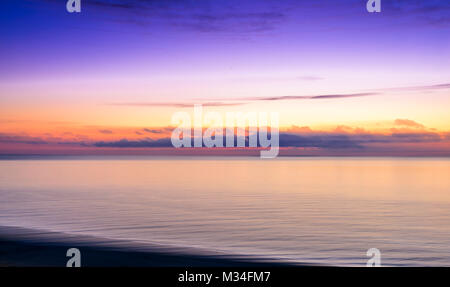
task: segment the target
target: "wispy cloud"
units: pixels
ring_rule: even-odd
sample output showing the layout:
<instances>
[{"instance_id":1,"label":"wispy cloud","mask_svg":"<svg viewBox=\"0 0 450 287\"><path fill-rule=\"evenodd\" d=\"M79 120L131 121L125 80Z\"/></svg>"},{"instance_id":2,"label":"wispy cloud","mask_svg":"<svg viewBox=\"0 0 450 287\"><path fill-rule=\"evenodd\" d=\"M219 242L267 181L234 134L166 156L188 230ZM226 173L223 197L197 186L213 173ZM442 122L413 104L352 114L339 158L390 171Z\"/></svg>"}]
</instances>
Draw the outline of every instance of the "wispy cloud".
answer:
<instances>
[{"instance_id":1,"label":"wispy cloud","mask_svg":"<svg viewBox=\"0 0 450 287\"><path fill-rule=\"evenodd\" d=\"M307 75L303 76L299 76L294 79L296 79L306 81L314 81L323 80L324 78L322 77L310 75Z\"/></svg>"},{"instance_id":2,"label":"wispy cloud","mask_svg":"<svg viewBox=\"0 0 450 287\"><path fill-rule=\"evenodd\" d=\"M418 91L435 90L446 89L450 89L450 83L443 83L439 84L428 85L414 86L409 86L399 87L387 88L381 90L388 91Z\"/></svg>"},{"instance_id":3,"label":"wispy cloud","mask_svg":"<svg viewBox=\"0 0 450 287\"><path fill-rule=\"evenodd\" d=\"M107 105L121 106L162 107L190 108L197 104L201 104L206 107L237 106L251 103L257 101L270 101L293 100L307 100L330 99L338 99L370 96L377 95L377 93L356 93L354 94L327 94L323 95L301 96L285 96L263 97L253 97L233 98L233 102L220 101L214 102L202 102L198 100L195 102L133 102L111 103L107 103Z\"/></svg>"},{"instance_id":4,"label":"wispy cloud","mask_svg":"<svg viewBox=\"0 0 450 287\"><path fill-rule=\"evenodd\" d=\"M446 0L429 0L425 1L419 0L397 0L395 1L387 1L383 3L384 7L384 11L388 11L390 14L394 14L399 17L410 16L414 17L418 20L432 25L441 26L446 26L450 24L450 2Z\"/></svg>"},{"instance_id":5,"label":"wispy cloud","mask_svg":"<svg viewBox=\"0 0 450 287\"><path fill-rule=\"evenodd\" d=\"M146 133L157 134L162 134L170 132L174 129L170 127L165 127L163 128L143 128L142 131Z\"/></svg>"},{"instance_id":6,"label":"wispy cloud","mask_svg":"<svg viewBox=\"0 0 450 287\"><path fill-rule=\"evenodd\" d=\"M289 96L285 96L265 97L243 98L241 100L265 101L269 101L290 100L305 100L326 99L339 99L346 98L363 97L376 95L379 93L354 93L352 94L326 94L322 95L300 96L294 96L296 95Z\"/></svg>"},{"instance_id":7,"label":"wispy cloud","mask_svg":"<svg viewBox=\"0 0 450 287\"><path fill-rule=\"evenodd\" d=\"M412 120L404 119L396 119L394 122L395 125L405 126L409 127L420 128L424 128L424 125L423 125Z\"/></svg>"},{"instance_id":8,"label":"wispy cloud","mask_svg":"<svg viewBox=\"0 0 450 287\"><path fill-rule=\"evenodd\" d=\"M105 134L113 134L113 131L105 129L101 129L103 130L99 130L100 133Z\"/></svg>"},{"instance_id":9,"label":"wispy cloud","mask_svg":"<svg viewBox=\"0 0 450 287\"><path fill-rule=\"evenodd\" d=\"M243 5L241 1L227 1L227 5L223 5L220 1L186 1L154 0L117 0L113 1L103 0L91 0L83 3L89 9L100 9L106 21L113 21L124 24L126 23L145 27L153 25L164 25L179 29L205 33L212 32L235 32L239 33L262 32L272 30L286 18L286 5L280 4L275 1L269 1L270 3L261 2L255 10L254 6ZM48 2L61 2L56 0L45 0Z\"/></svg>"},{"instance_id":10,"label":"wispy cloud","mask_svg":"<svg viewBox=\"0 0 450 287\"><path fill-rule=\"evenodd\" d=\"M107 103L107 105L118 106L135 106L140 107L138 106L145 107L167 107L188 108L192 108L196 103L194 102L122 102L120 103ZM199 102L197 103L208 107L232 106L242 105L244 103L224 102Z\"/></svg>"}]
</instances>

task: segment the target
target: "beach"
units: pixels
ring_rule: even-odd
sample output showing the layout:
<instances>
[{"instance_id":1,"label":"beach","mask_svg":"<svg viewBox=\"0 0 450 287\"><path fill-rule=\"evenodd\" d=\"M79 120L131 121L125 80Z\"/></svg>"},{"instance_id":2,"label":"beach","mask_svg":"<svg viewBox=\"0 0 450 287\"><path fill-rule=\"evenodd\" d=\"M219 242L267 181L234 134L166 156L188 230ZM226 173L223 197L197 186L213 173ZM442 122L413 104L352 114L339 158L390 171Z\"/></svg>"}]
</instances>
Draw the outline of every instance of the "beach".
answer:
<instances>
[{"instance_id":1,"label":"beach","mask_svg":"<svg viewBox=\"0 0 450 287\"><path fill-rule=\"evenodd\" d=\"M66 256L67 249L78 248L81 254L81 267L253 267L276 266L299 266L299 264L290 263L272 262L263 259L230 257L223 254L217 254L201 255L199 250L190 250L178 248L170 248L162 246L140 245L130 242L116 240L96 238L88 236L77 236L60 233L13 227L0 227L0 267L66 267L66 263L71 258Z\"/></svg>"}]
</instances>

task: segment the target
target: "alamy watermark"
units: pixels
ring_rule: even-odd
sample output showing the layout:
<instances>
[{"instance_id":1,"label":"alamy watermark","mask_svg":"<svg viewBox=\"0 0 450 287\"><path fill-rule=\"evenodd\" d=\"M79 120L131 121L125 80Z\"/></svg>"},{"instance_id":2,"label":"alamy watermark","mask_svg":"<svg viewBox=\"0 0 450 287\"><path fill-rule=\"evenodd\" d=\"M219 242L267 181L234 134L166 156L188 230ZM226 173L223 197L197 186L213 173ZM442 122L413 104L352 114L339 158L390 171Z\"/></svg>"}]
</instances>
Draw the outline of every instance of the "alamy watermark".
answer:
<instances>
[{"instance_id":1,"label":"alamy watermark","mask_svg":"<svg viewBox=\"0 0 450 287\"><path fill-rule=\"evenodd\" d=\"M70 13L77 12L81 12L81 0L68 0L66 3L66 10ZM376 12L381 12L381 0L368 0L366 4L366 7L367 11L371 13Z\"/></svg>"},{"instance_id":2,"label":"alamy watermark","mask_svg":"<svg viewBox=\"0 0 450 287\"><path fill-rule=\"evenodd\" d=\"M380 267L381 265L381 253L379 249L375 248L369 248L371 249L367 250L366 255L368 257L370 257L366 264L367 267Z\"/></svg>"},{"instance_id":3,"label":"alamy watermark","mask_svg":"<svg viewBox=\"0 0 450 287\"><path fill-rule=\"evenodd\" d=\"M188 147L192 147L199 148L203 147L210 148L214 147L223 148L242 148L247 146L251 148L262 148L260 152L261 158L273 158L277 156L279 152L279 114L276 112L266 113L268 112L249 112L245 113L241 112L227 112L224 119L220 113L211 111L203 113L202 105L194 105L194 116L192 121L190 113L184 112L177 112L172 115L172 124L178 126L172 131L171 140L172 144L175 148ZM270 129L270 137L267 135ZM204 125L208 126L205 130Z\"/></svg>"},{"instance_id":4,"label":"alamy watermark","mask_svg":"<svg viewBox=\"0 0 450 287\"><path fill-rule=\"evenodd\" d=\"M70 13L76 12L79 13L81 12L81 0L68 0L66 3L66 10ZM376 12L381 12L381 0L368 0L366 4L366 7L367 11L371 13Z\"/></svg>"},{"instance_id":5,"label":"alamy watermark","mask_svg":"<svg viewBox=\"0 0 450 287\"><path fill-rule=\"evenodd\" d=\"M376 12L381 12L381 0L368 0L366 6L367 11L371 13Z\"/></svg>"},{"instance_id":6,"label":"alamy watermark","mask_svg":"<svg viewBox=\"0 0 450 287\"><path fill-rule=\"evenodd\" d=\"M66 267L81 267L81 254L79 249L75 248L69 248L66 253L66 257L70 257L66 264Z\"/></svg>"},{"instance_id":7,"label":"alamy watermark","mask_svg":"<svg viewBox=\"0 0 450 287\"><path fill-rule=\"evenodd\" d=\"M71 13L75 12L80 13L81 11L81 0L68 0L66 4L66 8L67 12Z\"/></svg>"}]
</instances>

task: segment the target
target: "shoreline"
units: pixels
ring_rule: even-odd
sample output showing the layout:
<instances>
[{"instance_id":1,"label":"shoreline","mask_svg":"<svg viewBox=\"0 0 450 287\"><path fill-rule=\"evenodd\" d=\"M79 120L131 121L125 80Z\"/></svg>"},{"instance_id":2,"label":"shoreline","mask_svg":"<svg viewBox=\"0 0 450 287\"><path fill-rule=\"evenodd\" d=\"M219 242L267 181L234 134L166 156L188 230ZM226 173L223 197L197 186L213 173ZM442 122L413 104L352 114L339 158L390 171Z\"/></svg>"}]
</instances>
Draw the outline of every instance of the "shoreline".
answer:
<instances>
[{"instance_id":1,"label":"shoreline","mask_svg":"<svg viewBox=\"0 0 450 287\"><path fill-rule=\"evenodd\" d=\"M79 248L81 255L81 267L256 267L299 266L299 263L281 262L270 259L234 256L219 254L193 253L199 251L194 249L152 245L141 245L122 240L112 240L80 235L76 235L15 227L0 226L0 267L66 267L66 263L70 258L65 256L68 248Z\"/></svg>"}]
</instances>

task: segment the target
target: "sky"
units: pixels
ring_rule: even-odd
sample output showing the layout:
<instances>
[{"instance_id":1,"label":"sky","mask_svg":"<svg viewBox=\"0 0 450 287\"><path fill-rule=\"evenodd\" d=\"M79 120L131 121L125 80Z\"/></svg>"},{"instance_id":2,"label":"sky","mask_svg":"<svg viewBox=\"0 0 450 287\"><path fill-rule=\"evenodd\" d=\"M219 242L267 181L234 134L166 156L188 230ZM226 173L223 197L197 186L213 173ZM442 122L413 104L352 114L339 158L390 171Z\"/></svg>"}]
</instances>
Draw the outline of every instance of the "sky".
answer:
<instances>
[{"instance_id":1,"label":"sky","mask_svg":"<svg viewBox=\"0 0 450 287\"><path fill-rule=\"evenodd\" d=\"M286 155L403 155L450 156L450 1L423 1L413 0L381 1L382 13L367 13L365 0L334 1L330 0L189 1L151 0L81 0L81 13L67 13L65 0L5 0L0 11L0 154L147 154L170 153L171 116L178 111L193 113L193 104L203 104L205 111L279 112L280 121L280 143ZM216 149L217 154L230 152Z\"/></svg>"}]
</instances>

